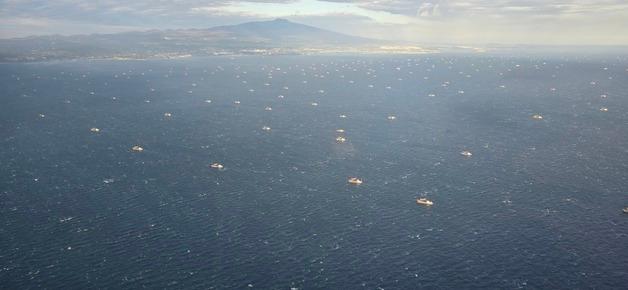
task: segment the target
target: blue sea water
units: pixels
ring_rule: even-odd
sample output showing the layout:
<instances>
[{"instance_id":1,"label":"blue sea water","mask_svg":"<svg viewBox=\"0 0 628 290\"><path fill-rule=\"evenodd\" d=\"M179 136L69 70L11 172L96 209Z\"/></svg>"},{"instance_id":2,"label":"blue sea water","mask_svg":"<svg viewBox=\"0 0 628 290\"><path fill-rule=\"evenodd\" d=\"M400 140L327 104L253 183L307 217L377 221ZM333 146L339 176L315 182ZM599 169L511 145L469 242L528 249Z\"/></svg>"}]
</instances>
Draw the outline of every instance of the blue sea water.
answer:
<instances>
[{"instance_id":1,"label":"blue sea water","mask_svg":"<svg viewBox=\"0 0 628 290\"><path fill-rule=\"evenodd\" d=\"M628 58L556 58L462 55L429 55L421 56L260 56L196 58L176 60L123 61L87 60L0 65L0 289L168 288L173 289L365 289L468 288L625 289L628 278L628 216L621 211L628 203ZM431 208L415 204L416 197L427 197L435 203ZM346 182L353 175L365 181L357 187ZM224 170L211 169L213 162L224 164ZM132 152L134 144L144 148L144 152ZM473 153L470 158L459 154L465 149ZM341 135L348 140L342 144L334 139Z\"/></svg>"}]
</instances>

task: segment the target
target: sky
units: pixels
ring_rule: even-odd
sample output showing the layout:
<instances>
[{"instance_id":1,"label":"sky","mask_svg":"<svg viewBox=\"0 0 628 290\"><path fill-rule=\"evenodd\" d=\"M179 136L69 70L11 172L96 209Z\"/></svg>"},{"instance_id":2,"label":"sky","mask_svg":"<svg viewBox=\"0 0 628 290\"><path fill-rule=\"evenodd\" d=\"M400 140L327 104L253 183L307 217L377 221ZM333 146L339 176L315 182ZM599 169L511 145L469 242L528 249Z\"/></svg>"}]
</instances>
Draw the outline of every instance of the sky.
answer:
<instances>
[{"instance_id":1,"label":"sky","mask_svg":"<svg viewBox=\"0 0 628 290\"><path fill-rule=\"evenodd\" d=\"M231 0L202 1L195 0L0 0L0 38L24 37L32 35L108 33L155 29L205 28L214 26L280 18L348 34L372 38L432 44L521 44L544 45L628 45L628 0L249 0L245 1Z\"/></svg>"}]
</instances>

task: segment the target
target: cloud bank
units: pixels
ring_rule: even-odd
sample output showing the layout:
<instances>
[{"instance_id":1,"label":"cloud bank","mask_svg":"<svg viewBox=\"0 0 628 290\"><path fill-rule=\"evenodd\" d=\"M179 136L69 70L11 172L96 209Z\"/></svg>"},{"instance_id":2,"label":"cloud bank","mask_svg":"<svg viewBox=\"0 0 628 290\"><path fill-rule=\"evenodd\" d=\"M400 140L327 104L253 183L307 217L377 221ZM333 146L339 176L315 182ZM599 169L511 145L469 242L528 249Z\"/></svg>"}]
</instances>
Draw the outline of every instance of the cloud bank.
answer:
<instances>
[{"instance_id":1,"label":"cloud bank","mask_svg":"<svg viewBox=\"0 0 628 290\"><path fill-rule=\"evenodd\" d=\"M133 30L186 28L200 28L281 17L337 31L361 36L421 43L450 43L473 44L498 43L510 44L517 43L529 44L628 45L628 1L620 0L417 0L250 0L243 1L227 0L202 1L198 0L124 0L5 0L0 2L0 38L47 34L104 33Z\"/></svg>"}]
</instances>

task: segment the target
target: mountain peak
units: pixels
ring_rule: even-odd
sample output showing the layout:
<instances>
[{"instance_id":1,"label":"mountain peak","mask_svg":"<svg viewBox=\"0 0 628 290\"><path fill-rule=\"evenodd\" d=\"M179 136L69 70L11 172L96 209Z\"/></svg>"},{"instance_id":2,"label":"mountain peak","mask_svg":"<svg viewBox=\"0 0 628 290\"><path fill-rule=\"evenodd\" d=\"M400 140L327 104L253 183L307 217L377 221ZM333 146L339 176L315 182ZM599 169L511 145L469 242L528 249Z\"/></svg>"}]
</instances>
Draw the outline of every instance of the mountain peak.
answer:
<instances>
[{"instance_id":1,"label":"mountain peak","mask_svg":"<svg viewBox=\"0 0 628 290\"><path fill-rule=\"evenodd\" d=\"M210 28L211 31L215 31L223 33L234 39L245 39L259 43L265 42L270 45L316 45L355 45L363 43L370 42L370 40L343 34L299 23L293 22L283 18L278 18L271 20L247 22L242 24L221 26Z\"/></svg>"},{"instance_id":2,"label":"mountain peak","mask_svg":"<svg viewBox=\"0 0 628 290\"><path fill-rule=\"evenodd\" d=\"M262 21L248 22L235 25L218 26L206 29L186 29L162 31L158 30L98 35L58 36L46 36L24 39L0 40L0 60L37 60L86 57L120 56L125 57L130 55L143 57L153 55L187 54L204 55L215 53L247 53L258 51L277 53L309 52L312 48L327 49L350 48L374 44L376 41L335 32L291 21L281 18ZM120 43L117 47L111 49L111 43Z\"/></svg>"}]
</instances>

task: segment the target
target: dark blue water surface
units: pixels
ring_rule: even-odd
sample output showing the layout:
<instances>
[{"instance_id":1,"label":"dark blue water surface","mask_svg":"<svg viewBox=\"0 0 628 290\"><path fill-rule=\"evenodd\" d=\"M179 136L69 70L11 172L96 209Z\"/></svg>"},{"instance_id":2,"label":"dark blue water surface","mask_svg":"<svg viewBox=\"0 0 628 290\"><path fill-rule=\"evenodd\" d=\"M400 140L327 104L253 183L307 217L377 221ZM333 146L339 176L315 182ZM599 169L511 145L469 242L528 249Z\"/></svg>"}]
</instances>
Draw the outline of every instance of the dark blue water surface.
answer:
<instances>
[{"instance_id":1,"label":"dark blue water surface","mask_svg":"<svg viewBox=\"0 0 628 290\"><path fill-rule=\"evenodd\" d=\"M75 61L0 65L0 289L50 288L65 289L108 288L278 289L521 288L624 288L628 279L628 216L621 211L628 203L628 61L624 58L522 58L429 55L396 57L302 56L246 57L140 61ZM436 204L430 208L415 204L416 197L428 197ZM357 187L346 182L351 175L365 181ZM211 169L213 162L223 163L224 170ZM140 153L130 150L136 144L145 149ZM347 138L343 144L334 140L339 134ZM459 154L465 149L473 153L470 158Z\"/></svg>"}]
</instances>

